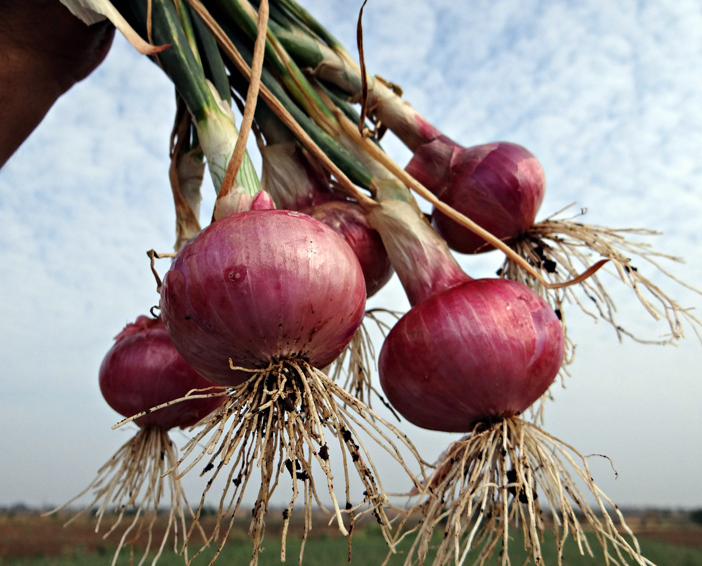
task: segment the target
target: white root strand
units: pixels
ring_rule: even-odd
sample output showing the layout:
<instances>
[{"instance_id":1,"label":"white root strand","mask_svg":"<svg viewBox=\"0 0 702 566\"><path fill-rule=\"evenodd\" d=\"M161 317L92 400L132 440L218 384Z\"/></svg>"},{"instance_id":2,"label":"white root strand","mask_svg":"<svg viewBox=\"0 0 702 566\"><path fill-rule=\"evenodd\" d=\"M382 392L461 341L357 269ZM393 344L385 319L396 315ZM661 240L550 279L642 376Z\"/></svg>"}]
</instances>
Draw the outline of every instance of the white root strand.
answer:
<instances>
[{"instance_id":1,"label":"white root strand","mask_svg":"<svg viewBox=\"0 0 702 566\"><path fill-rule=\"evenodd\" d=\"M441 529L445 532L431 562L435 566L443 566L450 563L460 566L468 560L469 553L476 552L471 563L480 566L488 560L498 544L502 542L501 565L510 566L509 548L510 526L517 527L522 531L525 547L535 564L542 564L541 539L545 527L542 508L550 511L553 521L553 532L558 551L558 564L562 564L563 544L569 535L574 538L581 553L593 554L581 522L587 525L601 548L606 564L624 566L632 561L640 566L652 566L651 562L642 556L639 545L618 508L597 486L591 476L585 456L531 423L512 416L496 423L477 426L473 432L451 446L438 463L433 475L422 487L417 501L403 516L393 541L394 548L406 537L415 535L404 565L425 564L434 530ZM580 484L596 502L597 513L587 504ZM616 515L619 525L615 525L610 513ZM579 509L585 519L578 518L575 508ZM420 524L411 526L419 515Z\"/></svg>"}]
</instances>

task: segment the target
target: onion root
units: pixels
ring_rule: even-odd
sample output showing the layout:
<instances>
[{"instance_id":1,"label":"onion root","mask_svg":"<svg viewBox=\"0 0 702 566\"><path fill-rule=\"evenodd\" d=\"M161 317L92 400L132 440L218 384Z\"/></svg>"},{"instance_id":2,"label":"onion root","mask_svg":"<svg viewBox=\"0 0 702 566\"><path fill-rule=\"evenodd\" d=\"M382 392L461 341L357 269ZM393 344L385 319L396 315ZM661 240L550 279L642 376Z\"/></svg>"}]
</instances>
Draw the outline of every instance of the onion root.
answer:
<instances>
[{"instance_id":1,"label":"onion root","mask_svg":"<svg viewBox=\"0 0 702 566\"><path fill-rule=\"evenodd\" d=\"M546 527L543 511L550 511L553 534L557 543L558 564L562 563L563 544L570 534L575 540L581 553L593 554L581 522L587 523L589 539L596 538L602 549L606 564L627 565L629 559L642 566L653 564L641 555L638 543L619 510L594 483L585 457L574 449L532 424L513 416L491 423L476 425L472 433L451 445L441 458L428 482L421 488L418 501L403 517L393 542L393 549L404 537L415 536L405 562L406 566L424 563L434 531L442 524L444 532L432 563L436 566L454 563L459 566L465 563L471 550L471 564L483 565L500 545L500 565L509 566L510 525L516 525L522 530L525 548L536 565L543 564L540 544ZM585 500L584 490L596 501L596 511ZM611 507L619 522L618 528L606 507ZM419 515L421 519L416 527L406 528Z\"/></svg>"}]
</instances>

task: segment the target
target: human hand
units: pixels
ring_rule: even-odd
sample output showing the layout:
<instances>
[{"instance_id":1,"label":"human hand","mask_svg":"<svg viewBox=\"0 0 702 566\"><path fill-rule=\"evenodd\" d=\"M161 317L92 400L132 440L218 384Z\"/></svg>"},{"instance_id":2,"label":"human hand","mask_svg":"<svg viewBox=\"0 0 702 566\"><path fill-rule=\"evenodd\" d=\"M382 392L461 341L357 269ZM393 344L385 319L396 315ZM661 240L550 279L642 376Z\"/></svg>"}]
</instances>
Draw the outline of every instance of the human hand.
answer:
<instances>
[{"instance_id":1,"label":"human hand","mask_svg":"<svg viewBox=\"0 0 702 566\"><path fill-rule=\"evenodd\" d=\"M69 10L57 0L0 0L0 125L0 168L40 122L56 100L74 84L86 77L102 62L109 50L114 34L114 26L107 21L88 26L71 14Z\"/></svg>"}]
</instances>

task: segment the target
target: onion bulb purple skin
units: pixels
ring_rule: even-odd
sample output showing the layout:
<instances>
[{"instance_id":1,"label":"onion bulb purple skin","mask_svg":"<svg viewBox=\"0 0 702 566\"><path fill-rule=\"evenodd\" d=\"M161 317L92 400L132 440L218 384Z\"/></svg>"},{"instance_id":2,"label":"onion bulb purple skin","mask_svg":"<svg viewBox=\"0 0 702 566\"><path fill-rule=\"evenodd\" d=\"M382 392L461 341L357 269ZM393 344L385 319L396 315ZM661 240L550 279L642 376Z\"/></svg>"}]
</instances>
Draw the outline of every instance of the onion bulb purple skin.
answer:
<instances>
[{"instance_id":1,"label":"onion bulb purple skin","mask_svg":"<svg viewBox=\"0 0 702 566\"><path fill-rule=\"evenodd\" d=\"M236 387L251 376L245 371L232 371L230 364L256 371L266 367L272 362L292 358L301 358L314 367L322 368L331 363L349 342L362 320L365 306L365 286L360 265L349 245L329 227L305 214L283 210L257 210L226 217L210 225L181 249L164 279L161 295L162 318L173 342L185 359L206 377L221 385Z\"/></svg>"},{"instance_id":2,"label":"onion bulb purple skin","mask_svg":"<svg viewBox=\"0 0 702 566\"><path fill-rule=\"evenodd\" d=\"M430 190L442 201L465 215L499 239L508 242L526 232L534 223L545 194L546 183L543 169L536 157L521 145L505 142L496 142L465 148L442 135L419 147L406 168L407 172ZM495 249L482 239L435 208L432 215L432 224L453 250L468 254L479 253Z\"/></svg>"},{"instance_id":3,"label":"onion bulb purple skin","mask_svg":"<svg viewBox=\"0 0 702 566\"><path fill-rule=\"evenodd\" d=\"M128 324L122 332L116 336L115 343L103 359L99 372L99 385L104 398L114 410L126 417L130 417L167 402L182 398L192 389L204 389L216 385L200 374L185 361L175 348L161 320L140 315L134 323ZM176 427L186 428L193 425L212 412L223 403L222 396L184 401L172 406L157 410L135 420L140 427L156 427L166 430Z\"/></svg>"},{"instance_id":4,"label":"onion bulb purple skin","mask_svg":"<svg viewBox=\"0 0 702 566\"><path fill-rule=\"evenodd\" d=\"M308 214L331 228L343 237L355 253L363 272L367 297L373 296L388 282L394 272L381 238L377 231L371 227L362 209L358 204L348 201L331 200L309 210Z\"/></svg>"},{"instance_id":5,"label":"onion bulb purple skin","mask_svg":"<svg viewBox=\"0 0 702 566\"><path fill-rule=\"evenodd\" d=\"M553 382L562 364L564 353L564 337L560 322L550 306L526 286L518 282L496 279L468 280L449 288L417 304L395 325L385 340L379 359L379 367L382 388L393 407L412 423L425 429L467 433L477 422L488 422L520 414L535 402Z\"/></svg>"},{"instance_id":6,"label":"onion bulb purple skin","mask_svg":"<svg viewBox=\"0 0 702 566\"><path fill-rule=\"evenodd\" d=\"M498 238L507 242L518 237L532 226L544 198L546 185L544 171L535 156L522 146L507 142L494 142L466 148L461 146L443 134L403 100L387 89L380 88L386 95L377 104L376 111L379 119L403 140L414 154L406 168L407 172L444 202L467 217ZM495 249L484 240L434 208L432 218L434 227L453 250L468 254L485 252Z\"/></svg>"}]
</instances>

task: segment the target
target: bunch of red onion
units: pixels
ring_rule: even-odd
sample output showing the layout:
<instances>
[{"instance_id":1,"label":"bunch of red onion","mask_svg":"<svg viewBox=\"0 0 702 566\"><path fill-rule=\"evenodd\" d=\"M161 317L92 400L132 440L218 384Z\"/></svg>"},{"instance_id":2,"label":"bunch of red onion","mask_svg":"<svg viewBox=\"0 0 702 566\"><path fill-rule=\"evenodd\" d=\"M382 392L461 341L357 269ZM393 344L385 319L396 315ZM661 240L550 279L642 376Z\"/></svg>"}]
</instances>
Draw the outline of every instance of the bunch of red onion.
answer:
<instances>
[{"instance_id":1,"label":"bunch of red onion","mask_svg":"<svg viewBox=\"0 0 702 566\"><path fill-rule=\"evenodd\" d=\"M396 95L396 90L378 77L367 82L338 43L292 0L278 0L269 23L266 0L260 3L257 22L252 5L226 1L210 15L198 2L176 11L169 1L155 0L155 10L131 7L130 17L175 45L160 61L178 85L194 119L219 193L211 224L181 247L161 287L161 315L170 339L187 363L226 392L226 399L187 445L181 461L167 455L171 471L192 456L183 474L202 464L202 475L210 474L199 509L216 477L227 476L211 541L218 538L222 520L233 521L256 466L262 477L252 514L253 565L261 548L270 498L282 477L290 477L291 497L284 514L282 560L290 517L299 494L304 497L306 539L317 494L313 469L322 469L340 532L348 534L360 509L375 515L392 547L411 529L417 534L406 560L423 562L435 529L445 525L435 564L464 563L470 550L482 543L478 563L483 563L501 540L503 565L509 563L510 521L522 525L526 548L536 563L541 563L542 508L552 511L558 544L570 533L589 550L573 506L578 507L606 551L647 563L620 534L608 514L602 520L586 503L580 487L584 485L603 511L608 500L593 482L583 456L519 416L547 391L563 363L567 345L560 309L564 295L548 295L544 281L575 275L572 257L588 264L578 246L584 245L613 260L620 271L635 272L615 246L603 244L593 229L534 224L545 190L545 175L536 158L523 147L503 141L464 149L446 138ZM466 433L441 456L431 476L419 482L405 464L388 431L413 450L406 438L321 371L337 359L358 332L367 301L390 277L392 263L413 306L387 335L379 357L380 383L391 405L411 423L432 430ZM237 166L224 171L236 137L232 122L226 130L214 126L226 103L213 105L204 77L215 80L215 62L228 99L230 84L248 98L243 123L252 121L261 79L261 96L284 123L255 118L268 143L261 146L264 166L263 184L272 196L233 184ZM182 409L195 398L212 404L217 393L206 386L202 395L170 390L164 398L145 387L138 401L105 392L105 397L127 415L143 409L137 421L148 430L201 420L201 413L184 417ZM394 535L384 508L388 497L357 431L358 426L404 466L413 482L418 502L401 517ZM363 99L377 130L392 129L415 153L405 173L367 137L364 120L350 127L348 103L323 81L334 82L349 95ZM502 268L503 279L471 279L449 252L479 253L493 249L463 225L488 232L518 251ZM433 229L400 179L423 191L442 209L432 214ZM302 56L321 52L313 73L302 73L284 45ZM333 485L332 460L344 478L346 505L340 505ZM354 467L364 490L361 498L351 494L350 468ZM138 493L132 474L109 483ZM663 295L656 295L677 322L679 309ZM226 74L220 52L208 27L231 60ZM154 413L147 406L168 404L180 395L179 403ZM127 390L105 378L104 392ZM182 240L197 229L197 221L179 233ZM541 284L515 270L526 266ZM339 464L330 449L334 442L342 451ZM163 470L152 463L149 477L158 478ZM208 152L216 139L227 152ZM282 45L275 36L279 30L290 42ZM247 51L255 35L255 58ZM209 129L225 135L204 136ZM420 525L409 524L420 514Z\"/></svg>"},{"instance_id":2,"label":"bunch of red onion","mask_svg":"<svg viewBox=\"0 0 702 566\"><path fill-rule=\"evenodd\" d=\"M168 525L158 549L157 559L160 555L172 530L186 532L185 510L193 515L175 472L178 460L176 450L167 432L176 427L191 427L206 417L222 404L223 397L215 393L202 395L159 410L153 408L183 398L193 390L210 390L216 386L192 368L174 347L161 320L140 316L115 337L115 343L104 358L99 371L100 390L108 404L124 417L140 416L134 420L140 428L137 434L125 443L99 471L94 481L80 494L59 509L66 506L88 492L93 492L94 498L81 514L98 505L96 531L110 506L118 516L107 536L115 530L126 512L133 513L133 519L123 533L115 555L115 561L125 543L133 544L146 536L145 557L152 546L152 529L167 488L171 496L164 498L170 507ZM173 544L178 552L177 537Z\"/></svg>"}]
</instances>

